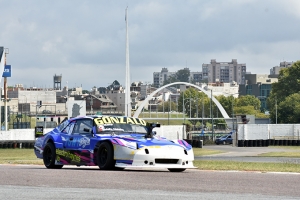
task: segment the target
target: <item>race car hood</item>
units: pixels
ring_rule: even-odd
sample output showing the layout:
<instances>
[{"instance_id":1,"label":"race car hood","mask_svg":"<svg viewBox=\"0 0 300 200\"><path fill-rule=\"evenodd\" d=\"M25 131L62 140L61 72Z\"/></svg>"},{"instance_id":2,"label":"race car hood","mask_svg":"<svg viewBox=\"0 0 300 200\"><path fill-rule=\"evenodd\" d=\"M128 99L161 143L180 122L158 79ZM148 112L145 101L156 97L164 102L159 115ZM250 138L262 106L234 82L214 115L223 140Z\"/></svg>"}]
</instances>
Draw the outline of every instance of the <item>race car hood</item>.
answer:
<instances>
[{"instance_id":1,"label":"race car hood","mask_svg":"<svg viewBox=\"0 0 300 200\"><path fill-rule=\"evenodd\" d=\"M120 134L122 135L109 136L109 138L113 144L124 146L126 146L130 148L141 148L149 146L164 146L166 145L179 146L187 150L189 150L193 147L185 141L183 140L169 140L165 138L163 138L159 136L155 136L152 138L145 138L145 136L143 136L136 134ZM103 136L99 136L102 138L103 140Z\"/></svg>"}]
</instances>

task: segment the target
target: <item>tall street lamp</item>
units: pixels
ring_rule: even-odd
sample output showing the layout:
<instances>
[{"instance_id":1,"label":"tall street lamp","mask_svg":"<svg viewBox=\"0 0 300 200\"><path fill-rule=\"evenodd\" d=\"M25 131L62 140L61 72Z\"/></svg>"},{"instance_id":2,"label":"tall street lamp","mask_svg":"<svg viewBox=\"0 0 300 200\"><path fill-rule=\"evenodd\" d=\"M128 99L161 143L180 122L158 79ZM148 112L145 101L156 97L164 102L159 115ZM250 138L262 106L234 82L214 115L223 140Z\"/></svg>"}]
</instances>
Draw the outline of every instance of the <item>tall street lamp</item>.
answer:
<instances>
[{"instance_id":1,"label":"tall street lamp","mask_svg":"<svg viewBox=\"0 0 300 200\"><path fill-rule=\"evenodd\" d=\"M211 91L211 95L210 106L211 110L210 108L211 112L211 116L212 130L212 139L214 142L214 125L213 114L212 99L212 89Z\"/></svg>"},{"instance_id":2,"label":"tall street lamp","mask_svg":"<svg viewBox=\"0 0 300 200\"><path fill-rule=\"evenodd\" d=\"M277 123L277 96L275 99L275 108L276 110L275 109L276 117L276 125Z\"/></svg>"}]
</instances>

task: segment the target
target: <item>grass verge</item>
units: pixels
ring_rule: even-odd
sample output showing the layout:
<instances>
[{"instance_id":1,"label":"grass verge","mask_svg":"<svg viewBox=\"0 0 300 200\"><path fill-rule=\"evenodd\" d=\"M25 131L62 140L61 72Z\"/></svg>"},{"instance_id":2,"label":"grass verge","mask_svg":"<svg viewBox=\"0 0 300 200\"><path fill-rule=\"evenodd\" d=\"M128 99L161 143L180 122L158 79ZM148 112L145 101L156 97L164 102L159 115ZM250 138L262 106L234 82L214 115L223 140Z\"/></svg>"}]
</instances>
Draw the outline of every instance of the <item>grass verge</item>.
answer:
<instances>
[{"instance_id":1,"label":"grass verge","mask_svg":"<svg viewBox=\"0 0 300 200\"><path fill-rule=\"evenodd\" d=\"M300 173L300 168L298 164L292 162L278 163L245 162L227 161L216 161L198 160L194 160L194 166L201 170L229 170L246 171L277 172L295 172ZM0 149L0 164L33 164L42 165L43 163L42 159L37 159L32 149ZM211 150L199 148L194 148L194 152L195 156L211 155L213 154L222 153L222 151ZM284 152L272 152L275 153L286 153ZM294 153L292 152L285 152L288 153ZM282 156L285 157L291 157L289 156Z\"/></svg>"},{"instance_id":2,"label":"grass verge","mask_svg":"<svg viewBox=\"0 0 300 200\"><path fill-rule=\"evenodd\" d=\"M291 163L288 162L284 163L266 163L246 162L226 161L205 161L195 160L194 162L194 166L201 170L227 170L246 171L250 171L271 172L293 172L300 173L300 171L299 164Z\"/></svg>"},{"instance_id":3,"label":"grass verge","mask_svg":"<svg viewBox=\"0 0 300 200\"><path fill-rule=\"evenodd\" d=\"M43 164L42 159L37 159L34 153L33 149L0 149L0 164Z\"/></svg>"},{"instance_id":4,"label":"grass verge","mask_svg":"<svg viewBox=\"0 0 300 200\"><path fill-rule=\"evenodd\" d=\"M223 151L213 150L206 149L200 148L193 148L194 154L194 156L198 156L211 155L215 154L224 153Z\"/></svg>"}]
</instances>

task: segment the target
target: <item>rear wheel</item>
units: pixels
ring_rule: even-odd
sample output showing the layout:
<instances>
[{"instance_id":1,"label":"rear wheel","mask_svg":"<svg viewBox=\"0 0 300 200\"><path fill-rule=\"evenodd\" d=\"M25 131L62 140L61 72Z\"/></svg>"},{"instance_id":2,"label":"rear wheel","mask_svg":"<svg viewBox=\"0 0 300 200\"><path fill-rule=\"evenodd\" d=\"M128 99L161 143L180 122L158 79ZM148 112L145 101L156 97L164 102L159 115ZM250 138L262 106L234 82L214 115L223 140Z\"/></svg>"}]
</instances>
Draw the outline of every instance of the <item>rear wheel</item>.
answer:
<instances>
[{"instance_id":1,"label":"rear wheel","mask_svg":"<svg viewBox=\"0 0 300 200\"><path fill-rule=\"evenodd\" d=\"M44 149L43 154L43 161L45 166L50 169L60 169L64 166L62 165L55 165L56 151L55 147L54 147L53 143L47 143Z\"/></svg>"},{"instance_id":2,"label":"rear wheel","mask_svg":"<svg viewBox=\"0 0 300 200\"><path fill-rule=\"evenodd\" d=\"M185 168L169 168L167 169L171 172L182 172L186 170Z\"/></svg>"},{"instance_id":3,"label":"rear wheel","mask_svg":"<svg viewBox=\"0 0 300 200\"><path fill-rule=\"evenodd\" d=\"M114 169L115 162L113 158L113 149L111 144L107 142L102 142L104 143L101 143L98 149L97 154L97 163L100 170L110 170Z\"/></svg>"}]
</instances>

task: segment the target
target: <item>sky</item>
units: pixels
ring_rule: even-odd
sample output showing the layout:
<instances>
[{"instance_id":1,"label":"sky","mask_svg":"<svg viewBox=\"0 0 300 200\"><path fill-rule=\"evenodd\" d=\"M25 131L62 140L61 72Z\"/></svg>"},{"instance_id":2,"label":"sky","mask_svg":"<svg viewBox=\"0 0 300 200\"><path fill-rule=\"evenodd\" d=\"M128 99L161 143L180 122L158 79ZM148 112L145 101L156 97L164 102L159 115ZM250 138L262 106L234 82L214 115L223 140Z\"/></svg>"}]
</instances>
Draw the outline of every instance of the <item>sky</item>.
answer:
<instances>
[{"instance_id":1,"label":"sky","mask_svg":"<svg viewBox=\"0 0 300 200\"><path fill-rule=\"evenodd\" d=\"M128 6L128 19L130 78L131 82L141 81L145 83L153 83L153 72L160 72L162 68L166 68L170 71L174 72L187 67L193 72L202 72L202 63L210 63L212 58L219 62L229 62L233 59L237 59L238 63L246 63L247 71L253 74L269 74L272 67L277 66L283 61L294 62L300 59L300 1L296 0L188 0L132 0L128 1L114 0L68 0L60 1L38 0L0 0L0 46L8 48L7 63L12 66L12 77L8 77L8 86L20 84L27 88L32 87L53 88L53 75L62 75L62 87L81 87L87 91L94 87L106 87L116 80L125 87L125 61L126 33L125 10Z\"/></svg>"}]
</instances>

